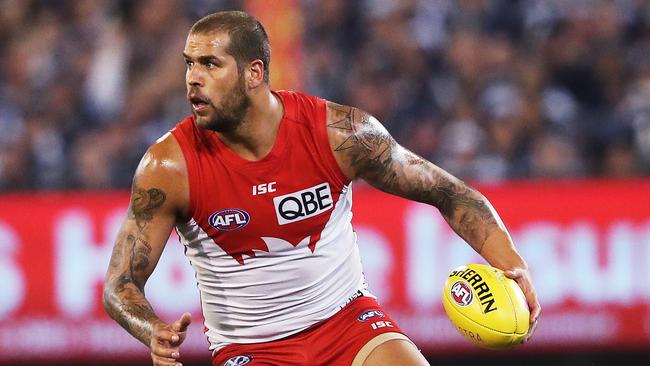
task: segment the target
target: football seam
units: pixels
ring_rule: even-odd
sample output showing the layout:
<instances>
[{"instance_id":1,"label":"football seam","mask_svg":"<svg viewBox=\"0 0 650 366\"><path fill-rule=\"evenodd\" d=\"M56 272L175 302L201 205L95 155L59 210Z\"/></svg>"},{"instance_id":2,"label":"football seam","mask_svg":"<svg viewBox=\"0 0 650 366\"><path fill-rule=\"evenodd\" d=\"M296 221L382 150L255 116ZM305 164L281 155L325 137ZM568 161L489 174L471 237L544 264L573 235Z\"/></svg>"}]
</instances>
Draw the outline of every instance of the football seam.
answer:
<instances>
[{"instance_id":1,"label":"football seam","mask_svg":"<svg viewBox=\"0 0 650 366\"><path fill-rule=\"evenodd\" d=\"M526 334L524 333L519 333L516 331L518 326L519 322L517 315L517 311L515 307L515 305L511 297L510 291L509 291L503 283L500 284L503 288L509 300L512 307L515 319L515 330L512 334L521 335Z\"/></svg>"},{"instance_id":2,"label":"football seam","mask_svg":"<svg viewBox=\"0 0 650 366\"><path fill-rule=\"evenodd\" d=\"M509 335L511 336L517 334L519 333L513 332L509 333L494 329L488 326L481 324L477 322L473 319L467 316L461 312L459 311L451 304L454 311L460 315L464 318L468 319L471 322L475 324L490 330L504 335ZM450 301L446 298L445 299L446 301Z\"/></svg>"}]
</instances>

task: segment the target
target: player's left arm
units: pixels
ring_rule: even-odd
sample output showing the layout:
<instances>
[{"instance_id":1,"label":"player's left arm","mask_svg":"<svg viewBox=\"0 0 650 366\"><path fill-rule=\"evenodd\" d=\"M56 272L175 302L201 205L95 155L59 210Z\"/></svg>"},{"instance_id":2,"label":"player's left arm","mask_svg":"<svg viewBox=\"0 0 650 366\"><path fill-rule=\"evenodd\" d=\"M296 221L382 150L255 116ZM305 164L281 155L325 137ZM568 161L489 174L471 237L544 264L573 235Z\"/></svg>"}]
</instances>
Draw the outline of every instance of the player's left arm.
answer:
<instances>
[{"instance_id":1,"label":"player's left arm","mask_svg":"<svg viewBox=\"0 0 650 366\"><path fill-rule=\"evenodd\" d=\"M455 232L461 237L491 265L505 271L507 276L515 279L524 292L531 311L529 338L533 332L541 310L526 262L518 253L508 232L499 216L485 196L439 167L399 145L379 121L372 116L358 109L333 103L328 103L327 121L329 140L335 156L343 172L351 179L360 178L382 191L435 206Z\"/></svg>"}]
</instances>

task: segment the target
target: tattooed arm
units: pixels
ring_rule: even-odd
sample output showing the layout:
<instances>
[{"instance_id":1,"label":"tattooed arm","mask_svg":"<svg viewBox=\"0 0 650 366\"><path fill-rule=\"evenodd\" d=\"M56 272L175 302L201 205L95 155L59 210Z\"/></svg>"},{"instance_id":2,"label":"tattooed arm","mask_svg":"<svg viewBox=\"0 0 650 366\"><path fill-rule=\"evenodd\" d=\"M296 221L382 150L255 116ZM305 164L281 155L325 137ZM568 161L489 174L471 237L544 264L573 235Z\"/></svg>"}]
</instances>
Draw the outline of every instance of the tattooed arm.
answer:
<instances>
[{"instance_id":1,"label":"tattooed arm","mask_svg":"<svg viewBox=\"0 0 650 366\"><path fill-rule=\"evenodd\" d=\"M411 200L430 204L438 208L450 226L480 254L489 236L500 232L505 233L505 229L489 202L479 193L437 166L400 146L375 118L355 108L330 104L328 126L335 155L346 174L350 179L361 178L377 188L389 193L401 196ZM498 262L500 258L491 258L491 262Z\"/></svg>"},{"instance_id":2,"label":"tattooed arm","mask_svg":"<svg viewBox=\"0 0 650 366\"><path fill-rule=\"evenodd\" d=\"M185 327L189 324L189 314L184 314L182 318L170 325L159 319L144 294L145 283L153 271L159 259L176 220L182 216L187 204L187 187L184 162L180 150L173 137L168 135L148 150L136 171L132 188L130 205L125 219L115 242L105 281L103 295L104 306L109 315L137 339L152 349L152 358L155 365L168 364L178 357L178 345L183 341Z\"/></svg>"},{"instance_id":3,"label":"tattooed arm","mask_svg":"<svg viewBox=\"0 0 650 366\"><path fill-rule=\"evenodd\" d=\"M350 179L361 178L380 190L412 200L429 204L437 207L452 229L468 243L492 265L505 271L508 275L516 280L526 295L531 311L531 335L534 328L540 308L528 271L526 262L517 252L503 223L487 199L480 193L437 166L409 151L398 144L375 118L356 108L329 103L327 117L328 131L331 147L342 170Z\"/></svg>"}]
</instances>

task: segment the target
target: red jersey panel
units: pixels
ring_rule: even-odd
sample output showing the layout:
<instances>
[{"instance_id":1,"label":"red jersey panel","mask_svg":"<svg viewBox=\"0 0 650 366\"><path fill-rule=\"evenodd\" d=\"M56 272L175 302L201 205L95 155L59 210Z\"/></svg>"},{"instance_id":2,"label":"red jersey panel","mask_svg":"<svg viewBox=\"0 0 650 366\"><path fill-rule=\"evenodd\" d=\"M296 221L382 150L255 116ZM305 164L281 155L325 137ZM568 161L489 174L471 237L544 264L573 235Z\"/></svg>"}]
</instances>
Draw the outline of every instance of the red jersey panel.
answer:
<instances>
[{"instance_id":1,"label":"red jersey panel","mask_svg":"<svg viewBox=\"0 0 650 366\"><path fill-rule=\"evenodd\" d=\"M350 298L360 291L367 294L354 233L351 226L351 184L339 168L329 145L326 127L326 105L324 100L295 92L277 91L285 110L275 142L268 156L258 161L249 161L240 157L220 140L217 133L199 128L192 117L188 117L171 131L183 150L189 174L191 221L176 227L191 263L196 271L208 336L213 350L232 343L253 343L273 340L296 333L335 314Z\"/></svg>"}]
</instances>

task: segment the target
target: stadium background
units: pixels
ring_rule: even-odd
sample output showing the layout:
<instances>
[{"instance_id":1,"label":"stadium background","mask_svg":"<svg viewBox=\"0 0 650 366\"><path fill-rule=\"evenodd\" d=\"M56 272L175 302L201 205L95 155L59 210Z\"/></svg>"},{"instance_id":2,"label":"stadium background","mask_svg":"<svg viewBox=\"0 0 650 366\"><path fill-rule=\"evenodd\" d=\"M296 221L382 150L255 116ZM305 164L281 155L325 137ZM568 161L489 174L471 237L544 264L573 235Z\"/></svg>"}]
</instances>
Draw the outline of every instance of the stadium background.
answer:
<instances>
[{"instance_id":1,"label":"stadium background","mask_svg":"<svg viewBox=\"0 0 650 366\"><path fill-rule=\"evenodd\" d=\"M236 1L178 0L110 1L0 0L0 329L0 364L147 365L147 351L102 313L99 288L119 218L125 212L131 176L144 149L190 111L184 95L182 48L190 24L204 14L220 9L244 9L259 17L271 35L273 88L296 89L365 109L379 118L402 144L478 187L494 202L531 266L544 310L537 337L529 344L509 352L484 352L471 347L449 326L438 299L445 273L455 266L480 259L454 236L433 209L386 196L360 184L355 189L355 220L369 283L436 365L650 365L650 41L650 1L640 0L604 1L467 0L451 1L330 0ZM146 290L163 317L170 320L187 309L194 313L193 336L186 348L187 365L208 365L194 280L175 238L171 238L164 258Z\"/></svg>"}]
</instances>

